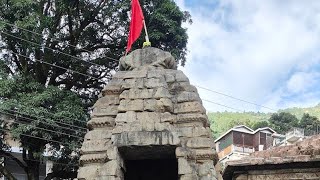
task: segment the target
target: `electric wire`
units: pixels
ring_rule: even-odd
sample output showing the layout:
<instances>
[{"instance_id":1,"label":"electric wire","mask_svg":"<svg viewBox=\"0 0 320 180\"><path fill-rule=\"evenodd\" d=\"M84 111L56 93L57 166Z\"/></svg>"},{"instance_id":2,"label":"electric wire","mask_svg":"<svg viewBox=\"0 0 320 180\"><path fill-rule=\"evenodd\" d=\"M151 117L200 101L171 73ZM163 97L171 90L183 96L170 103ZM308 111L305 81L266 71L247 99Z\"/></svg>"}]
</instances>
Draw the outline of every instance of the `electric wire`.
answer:
<instances>
[{"instance_id":1,"label":"electric wire","mask_svg":"<svg viewBox=\"0 0 320 180\"><path fill-rule=\"evenodd\" d=\"M49 129L38 127L34 125L27 123L26 123L19 121L20 122L13 121L12 123L20 125L18 124L22 124L30 126L37 129L50 132L60 134L67 136L73 137L81 139L82 139L84 138L80 137L69 134L61 132L55 131Z\"/></svg>"},{"instance_id":2,"label":"electric wire","mask_svg":"<svg viewBox=\"0 0 320 180\"><path fill-rule=\"evenodd\" d=\"M40 60L34 58L32 59L29 57L18 53L12 52L10 53L23 57L31 59L29 60L34 60L38 62L39 62L52 66L62 69L67 70L65 71L70 71L74 73L88 77L93 79L100 80L100 79L86 74L70 69L66 68L56 65Z\"/></svg>"},{"instance_id":3,"label":"electric wire","mask_svg":"<svg viewBox=\"0 0 320 180\"><path fill-rule=\"evenodd\" d=\"M48 123L44 121L42 121L40 122L48 125L53 126L60 128L62 128L66 130L70 130L76 132L84 134L85 132L80 130L80 131L73 129L72 129L58 125ZM13 116L16 116L16 114L9 113L4 111L0 111L1 113ZM24 117L21 117L27 120L33 121L37 121L38 120L34 119L22 116ZM40 118L38 119L42 119L46 120L48 119ZM20 112L16 112L14 113L18 113Z\"/></svg>"},{"instance_id":4,"label":"electric wire","mask_svg":"<svg viewBox=\"0 0 320 180\"><path fill-rule=\"evenodd\" d=\"M36 115L27 114L29 113L24 113L12 110L5 110L0 108L0 112L3 112L8 113L4 111L8 111L12 113L16 113L28 116L37 118L45 120L49 120L44 118L38 117L34 116ZM88 130L87 129L76 125L66 123L59 121L55 121L57 120L49 119L57 123L64 124L62 125L69 126L77 128L84 130ZM14 114L9 114L12 115L16 115ZM33 120L35 120L34 118Z\"/></svg>"},{"instance_id":5,"label":"electric wire","mask_svg":"<svg viewBox=\"0 0 320 180\"><path fill-rule=\"evenodd\" d=\"M225 105L218 103L210 100L202 99L201 97L202 100L216 105L228 108L234 110L242 112L241 111L241 110L235 108Z\"/></svg>"},{"instance_id":6,"label":"electric wire","mask_svg":"<svg viewBox=\"0 0 320 180\"><path fill-rule=\"evenodd\" d=\"M266 106L265 106L252 102L242 99L236 97L220 92L216 91L203 87L197 85L193 85L201 89L209 91L223 96L233 99L243 102L253 105L257 106L273 111L277 111L277 110L270 108Z\"/></svg>"},{"instance_id":7,"label":"electric wire","mask_svg":"<svg viewBox=\"0 0 320 180\"><path fill-rule=\"evenodd\" d=\"M16 36L6 32L0 31L0 33L4 34L8 36L10 36L14 38L19 39L26 42L42 47L46 49L52 50L53 52L57 52L64 55L74 58L78 60L80 60L90 64L93 65L102 67L104 65L101 65L88 61L85 60L80 58L58 50L45 46L42 45L29 40L27 40L23 38Z\"/></svg>"},{"instance_id":8,"label":"electric wire","mask_svg":"<svg viewBox=\"0 0 320 180\"><path fill-rule=\"evenodd\" d=\"M36 136L28 135L29 134L20 133L20 135L28 137L30 137L43 140L50 142L59 143L57 144L63 145L70 146L70 144L57 141L44 138ZM10 132L8 133L12 132L12 130L1 128L0 129L1 130L6 132Z\"/></svg>"},{"instance_id":9,"label":"electric wire","mask_svg":"<svg viewBox=\"0 0 320 180\"><path fill-rule=\"evenodd\" d=\"M86 123L86 121L85 121L74 119L73 118L61 115L59 115L65 119L68 119L73 121L77 121L82 123ZM50 114L48 115L56 116L56 114L42 110L41 109L41 113ZM21 104L18 105L24 107L22 108L27 108L27 107ZM33 108L31 108L31 110L36 110Z\"/></svg>"},{"instance_id":10,"label":"electric wire","mask_svg":"<svg viewBox=\"0 0 320 180\"><path fill-rule=\"evenodd\" d=\"M27 29L25 28L20 27L14 24L9 23L2 20L0 20L3 23L12 27L16 27L17 28L25 31L39 36L43 36L43 34L38 33ZM78 47L74 45L69 44L69 46L76 48L79 50L83 50L90 53L93 53L93 51L90 51L83 48L78 49ZM120 61L119 60L111 57L105 56L105 58L116 61ZM58 42L62 41L53 37L51 37L51 39L57 42Z\"/></svg>"}]
</instances>

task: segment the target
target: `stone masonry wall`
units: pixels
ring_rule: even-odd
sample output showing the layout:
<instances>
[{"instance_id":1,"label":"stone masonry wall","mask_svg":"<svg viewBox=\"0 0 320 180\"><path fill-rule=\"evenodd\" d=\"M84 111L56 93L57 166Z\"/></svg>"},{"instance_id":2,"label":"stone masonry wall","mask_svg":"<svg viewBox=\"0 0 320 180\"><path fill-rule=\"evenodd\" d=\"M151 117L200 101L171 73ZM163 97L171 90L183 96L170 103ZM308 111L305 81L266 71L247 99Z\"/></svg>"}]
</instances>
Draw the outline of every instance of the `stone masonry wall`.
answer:
<instances>
[{"instance_id":1,"label":"stone masonry wall","mask_svg":"<svg viewBox=\"0 0 320 180\"><path fill-rule=\"evenodd\" d=\"M274 170L254 171L250 171L246 174L242 173L241 175L235 177L235 180L309 180L313 180L320 179L320 168L315 168L311 169L296 169L278 170L274 169Z\"/></svg>"},{"instance_id":2,"label":"stone masonry wall","mask_svg":"<svg viewBox=\"0 0 320 180\"><path fill-rule=\"evenodd\" d=\"M166 147L170 146L175 148L175 155L178 161L178 173L181 180L212 180L216 179L216 174L214 166L217 158L207 116L196 88L190 84L188 79L182 71L176 70L176 66L174 58L168 53L155 48L138 49L120 60L120 71L115 74L110 82L103 90L99 99L95 104L91 119L88 123L89 132L85 136L81 150L80 167L78 174L78 178L84 180L123 180L125 169L125 165L123 159L125 154L128 153L127 157L139 159L149 158L145 152L132 155L132 152L126 152L119 153L119 148L132 147L143 147L161 146ZM149 152L151 157L153 152Z\"/></svg>"}]
</instances>

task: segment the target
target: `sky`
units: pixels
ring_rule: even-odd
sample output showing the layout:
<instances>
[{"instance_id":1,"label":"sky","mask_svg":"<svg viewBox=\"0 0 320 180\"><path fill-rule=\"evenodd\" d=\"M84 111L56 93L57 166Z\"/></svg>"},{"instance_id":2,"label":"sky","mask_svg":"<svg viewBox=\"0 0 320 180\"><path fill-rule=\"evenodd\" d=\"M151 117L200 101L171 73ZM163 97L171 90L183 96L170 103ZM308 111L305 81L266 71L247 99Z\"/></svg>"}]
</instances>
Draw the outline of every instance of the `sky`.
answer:
<instances>
[{"instance_id":1,"label":"sky","mask_svg":"<svg viewBox=\"0 0 320 180\"><path fill-rule=\"evenodd\" d=\"M207 111L247 111L274 112L270 109L276 110L293 107L305 107L314 106L320 103L320 0L303 1L299 0L182 0L175 0L179 7L190 12L193 22L192 24L185 24L189 38L187 46L189 50L185 67L178 67L189 77L191 84L226 94L270 108L269 109L235 100L203 89L198 89L201 98L212 102L202 101ZM213 102L220 104L216 106ZM224 107L219 105L229 106Z\"/></svg>"}]
</instances>

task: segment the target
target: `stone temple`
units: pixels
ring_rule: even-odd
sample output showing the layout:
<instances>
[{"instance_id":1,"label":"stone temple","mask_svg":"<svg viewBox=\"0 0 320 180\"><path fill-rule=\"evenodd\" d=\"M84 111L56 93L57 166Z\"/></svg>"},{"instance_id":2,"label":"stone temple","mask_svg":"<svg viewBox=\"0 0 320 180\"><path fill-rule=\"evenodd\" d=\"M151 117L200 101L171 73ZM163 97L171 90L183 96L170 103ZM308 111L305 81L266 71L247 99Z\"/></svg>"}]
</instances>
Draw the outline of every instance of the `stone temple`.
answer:
<instances>
[{"instance_id":1,"label":"stone temple","mask_svg":"<svg viewBox=\"0 0 320 180\"><path fill-rule=\"evenodd\" d=\"M204 108L195 87L190 84L188 79L183 72L178 70L175 60L171 54L156 48L149 47L136 50L127 56L120 59L119 71L115 74L110 82L102 91L101 96L95 104L88 126L89 130L85 136L81 150L80 167L78 173L78 179L83 180L196 180L215 180L217 175L215 169L215 164L217 160L217 155L214 149L214 143L209 126L209 122Z\"/></svg>"}]
</instances>

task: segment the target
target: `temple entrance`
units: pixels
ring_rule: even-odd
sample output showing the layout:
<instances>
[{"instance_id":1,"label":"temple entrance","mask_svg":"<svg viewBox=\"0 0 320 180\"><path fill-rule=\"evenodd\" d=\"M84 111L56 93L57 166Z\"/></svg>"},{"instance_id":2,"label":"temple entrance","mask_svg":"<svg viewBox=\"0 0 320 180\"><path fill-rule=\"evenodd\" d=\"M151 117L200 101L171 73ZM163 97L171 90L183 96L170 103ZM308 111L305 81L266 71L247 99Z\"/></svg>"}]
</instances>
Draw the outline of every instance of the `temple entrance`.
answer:
<instances>
[{"instance_id":1,"label":"temple entrance","mask_svg":"<svg viewBox=\"0 0 320 180\"><path fill-rule=\"evenodd\" d=\"M125 171L124 178L126 180L178 180L178 163L175 154L175 146L168 146L154 145L152 146L132 146L120 147L119 151L124 160L126 172Z\"/></svg>"},{"instance_id":2,"label":"temple entrance","mask_svg":"<svg viewBox=\"0 0 320 180\"><path fill-rule=\"evenodd\" d=\"M177 180L178 178L178 170L177 165L178 167L177 160L175 159L157 159L153 160L133 160L125 161L126 167L125 180Z\"/></svg>"}]
</instances>

